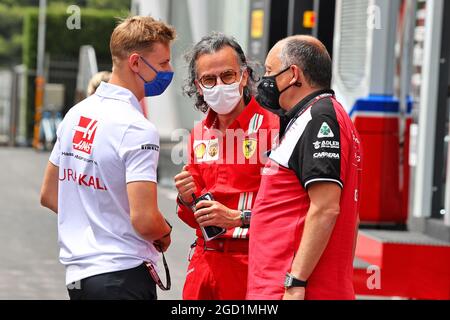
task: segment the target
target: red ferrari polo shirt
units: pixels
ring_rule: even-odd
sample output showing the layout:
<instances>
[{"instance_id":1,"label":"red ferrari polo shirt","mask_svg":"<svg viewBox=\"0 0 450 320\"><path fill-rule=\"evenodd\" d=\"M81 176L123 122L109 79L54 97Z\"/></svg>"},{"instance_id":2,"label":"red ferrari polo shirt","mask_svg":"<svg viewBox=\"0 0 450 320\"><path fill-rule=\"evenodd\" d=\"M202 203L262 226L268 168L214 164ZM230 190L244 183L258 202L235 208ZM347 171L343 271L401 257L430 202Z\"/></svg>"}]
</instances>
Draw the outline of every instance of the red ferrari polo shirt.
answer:
<instances>
[{"instance_id":1,"label":"red ferrari polo shirt","mask_svg":"<svg viewBox=\"0 0 450 320\"><path fill-rule=\"evenodd\" d=\"M264 109L252 98L248 104L234 122L230 125L225 135L215 128L217 114L210 109L207 116L202 122L195 126L191 133L188 149L190 156L188 167L195 181L197 188L197 197L207 192L212 193L214 199L231 209L243 210L252 209L261 180L261 172L267 159L267 151L271 149L273 138L278 134L279 120L276 116ZM186 223L197 230L196 233L199 238L203 236L191 210L183 205L179 205L178 212L179 217ZM249 228L236 227L228 230L221 238L249 238Z\"/></svg>"}]
</instances>

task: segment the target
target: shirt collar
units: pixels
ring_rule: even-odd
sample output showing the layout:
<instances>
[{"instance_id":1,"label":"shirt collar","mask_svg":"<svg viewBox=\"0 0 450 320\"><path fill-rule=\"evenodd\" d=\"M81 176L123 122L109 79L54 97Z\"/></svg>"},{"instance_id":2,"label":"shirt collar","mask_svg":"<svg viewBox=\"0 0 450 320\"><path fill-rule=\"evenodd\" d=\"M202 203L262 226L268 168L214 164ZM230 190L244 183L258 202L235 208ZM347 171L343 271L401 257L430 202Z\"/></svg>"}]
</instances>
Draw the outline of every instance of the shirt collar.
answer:
<instances>
[{"instance_id":1,"label":"shirt collar","mask_svg":"<svg viewBox=\"0 0 450 320\"><path fill-rule=\"evenodd\" d=\"M318 96L322 94L328 93L334 95L334 91L330 89L323 89L315 91L304 98L299 102L291 109L285 113L284 118L285 116L285 120L290 120L294 117L295 117L297 113L301 112L304 108L308 106L311 101Z\"/></svg>"},{"instance_id":2,"label":"shirt collar","mask_svg":"<svg viewBox=\"0 0 450 320\"><path fill-rule=\"evenodd\" d=\"M258 105L254 97L251 97L250 101L243 110L228 128L229 129L235 129L237 128L246 129L251 119L255 113ZM211 128L218 114L213 110L210 107L208 113L204 121L204 124L207 128Z\"/></svg>"},{"instance_id":3,"label":"shirt collar","mask_svg":"<svg viewBox=\"0 0 450 320\"><path fill-rule=\"evenodd\" d=\"M108 83L102 81L95 93L97 95L104 98L108 98L123 101L129 103L137 109L141 113L143 113L142 108L139 102L133 93L129 89L116 85Z\"/></svg>"}]
</instances>

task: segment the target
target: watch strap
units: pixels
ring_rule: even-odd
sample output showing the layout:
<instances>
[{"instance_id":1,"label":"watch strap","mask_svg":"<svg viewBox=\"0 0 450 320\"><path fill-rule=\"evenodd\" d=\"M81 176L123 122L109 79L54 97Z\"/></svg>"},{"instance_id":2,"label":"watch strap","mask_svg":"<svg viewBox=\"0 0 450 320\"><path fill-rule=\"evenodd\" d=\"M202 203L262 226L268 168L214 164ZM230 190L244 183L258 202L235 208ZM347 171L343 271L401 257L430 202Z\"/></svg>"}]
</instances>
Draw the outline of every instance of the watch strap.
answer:
<instances>
[{"instance_id":1,"label":"watch strap","mask_svg":"<svg viewBox=\"0 0 450 320\"><path fill-rule=\"evenodd\" d=\"M303 281L296 278L292 275L290 273L286 273L285 283L284 284L285 288L296 287L306 287L307 285L307 281Z\"/></svg>"}]
</instances>

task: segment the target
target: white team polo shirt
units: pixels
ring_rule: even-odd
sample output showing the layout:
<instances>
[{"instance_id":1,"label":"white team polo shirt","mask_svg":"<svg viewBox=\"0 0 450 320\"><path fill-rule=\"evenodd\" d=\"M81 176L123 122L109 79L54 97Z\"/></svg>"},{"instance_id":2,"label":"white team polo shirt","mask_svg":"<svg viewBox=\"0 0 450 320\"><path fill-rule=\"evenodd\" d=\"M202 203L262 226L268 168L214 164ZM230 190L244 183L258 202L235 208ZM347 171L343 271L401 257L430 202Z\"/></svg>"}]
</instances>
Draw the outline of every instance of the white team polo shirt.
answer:
<instances>
[{"instance_id":1,"label":"white team polo shirt","mask_svg":"<svg viewBox=\"0 0 450 320\"><path fill-rule=\"evenodd\" d=\"M58 240L60 247L60 262L66 266L66 285L93 275L133 268L141 264L144 260L156 263L158 253L152 244L139 236L132 226L126 186L131 181L157 181L156 172L159 154L159 136L154 125L147 120L142 113L141 106L132 92L122 87L102 82L95 94L87 98L73 107L67 114L58 129L57 140L49 160L59 168L58 219Z\"/></svg>"}]
</instances>

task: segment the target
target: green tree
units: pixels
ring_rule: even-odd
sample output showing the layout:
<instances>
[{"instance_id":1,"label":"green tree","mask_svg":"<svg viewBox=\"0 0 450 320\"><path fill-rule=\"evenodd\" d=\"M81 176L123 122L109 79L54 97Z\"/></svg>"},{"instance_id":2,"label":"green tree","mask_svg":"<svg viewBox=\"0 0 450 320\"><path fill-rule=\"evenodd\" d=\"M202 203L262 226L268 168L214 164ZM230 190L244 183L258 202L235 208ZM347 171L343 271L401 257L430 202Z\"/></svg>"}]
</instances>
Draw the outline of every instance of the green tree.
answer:
<instances>
[{"instance_id":1,"label":"green tree","mask_svg":"<svg viewBox=\"0 0 450 320\"><path fill-rule=\"evenodd\" d=\"M131 5L131 0L87 0L87 5L85 6L98 9L103 9L122 10L129 10Z\"/></svg>"},{"instance_id":2,"label":"green tree","mask_svg":"<svg viewBox=\"0 0 450 320\"><path fill-rule=\"evenodd\" d=\"M0 66L7 66L20 63L22 52L22 35L23 15L23 11L16 7L10 8L6 6L0 5Z\"/></svg>"},{"instance_id":3,"label":"green tree","mask_svg":"<svg viewBox=\"0 0 450 320\"><path fill-rule=\"evenodd\" d=\"M33 6L37 6L39 1L40 0L2 0L2 2L1 4L6 6L13 7L11 6L18 7Z\"/></svg>"},{"instance_id":4,"label":"green tree","mask_svg":"<svg viewBox=\"0 0 450 320\"><path fill-rule=\"evenodd\" d=\"M76 74L73 69L65 68L69 64L77 64L80 46L85 45L92 45L95 50L98 65L101 70L111 69L111 57L109 49L109 40L118 18L126 16L129 11L122 11L102 9L82 8L81 29L67 29L66 22L68 15L65 10L59 6L54 6L47 11L45 52L49 62L48 77L49 82L64 84L66 89L65 94L66 107L72 106L75 100ZM23 62L30 71L36 68L38 26L38 11L36 7L26 13L24 20ZM31 137L34 120L34 77L29 77L27 84L27 109L26 113L27 123L27 135ZM53 63L60 63L58 67Z\"/></svg>"},{"instance_id":5,"label":"green tree","mask_svg":"<svg viewBox=\"0 0 450 320\"><path fill-rule=\"evenodd\" d=\"M131 5L131 0L47 0L47 5L52 6L57 5L55 6L65 5L63 6L76 5L82 7L98 9L124 10L129 10ZM1 5L12 7L35 7L39 5L39 0L1 0Z\"/></svg>"}]
</instances>

